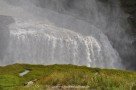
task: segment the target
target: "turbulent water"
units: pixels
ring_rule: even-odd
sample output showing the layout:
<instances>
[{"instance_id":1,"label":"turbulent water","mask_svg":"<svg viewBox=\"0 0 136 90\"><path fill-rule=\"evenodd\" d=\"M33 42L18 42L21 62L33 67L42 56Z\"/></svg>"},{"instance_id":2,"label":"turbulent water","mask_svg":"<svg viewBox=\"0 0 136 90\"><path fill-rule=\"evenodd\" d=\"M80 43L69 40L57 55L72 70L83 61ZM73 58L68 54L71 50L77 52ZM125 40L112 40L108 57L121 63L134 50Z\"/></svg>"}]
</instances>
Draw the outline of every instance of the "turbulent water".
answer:
<instances>
[{"instance_id":1,"label":"turbulent water","mask_svg":"<svg viewBox=\"0 0 136 90\"><path fill-rule=\"evenodd\" d=\"M45 64L45 65L52 64L64 64L85 65L91 67L117 68L125 68L121 61L122 57L128 55L127 49L131 55L131 49L126 48L127 44L131 43L131 42L125 33L125 29L127 26L124 13L121 11L117 0L113 0L56 0L0 0L0 65L4 65L16 63Z\"/></svg>"}]
</instances>

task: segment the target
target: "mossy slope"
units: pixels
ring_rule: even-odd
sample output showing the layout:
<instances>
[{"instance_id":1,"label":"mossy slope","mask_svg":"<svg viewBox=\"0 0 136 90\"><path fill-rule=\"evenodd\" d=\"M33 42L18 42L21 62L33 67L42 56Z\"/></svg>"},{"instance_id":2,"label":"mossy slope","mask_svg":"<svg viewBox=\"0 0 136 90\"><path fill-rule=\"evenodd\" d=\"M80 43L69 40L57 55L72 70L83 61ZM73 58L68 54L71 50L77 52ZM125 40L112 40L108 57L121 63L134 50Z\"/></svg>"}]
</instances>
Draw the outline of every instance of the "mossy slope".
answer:
<instances>
[{"instance_id":1,"label":"mossy slope","mask_svg":"<svg viewBox=\"0 0 136 90\"><path fill-rule=\"evenodd\" d=\"M13 65L9 65L4 67L0 67L0 90L41 90L45 90L45 86L47 85L52 86L60 85L65 86L79 86L77 85L84 86L88 86L91 88L89 89L104 90L136 90L136 72L121 71L121 70L106 69L90 68L83 66L65 65L47 65L49 66L37 65L19 64L15 64ZM26 87L25 88L24 83L37 79L36 83L32 86L30 87ZM19 73L24 71L26 69L31 71L29 73L22 77L19 76Z\"/></svg>"}]
</instances>

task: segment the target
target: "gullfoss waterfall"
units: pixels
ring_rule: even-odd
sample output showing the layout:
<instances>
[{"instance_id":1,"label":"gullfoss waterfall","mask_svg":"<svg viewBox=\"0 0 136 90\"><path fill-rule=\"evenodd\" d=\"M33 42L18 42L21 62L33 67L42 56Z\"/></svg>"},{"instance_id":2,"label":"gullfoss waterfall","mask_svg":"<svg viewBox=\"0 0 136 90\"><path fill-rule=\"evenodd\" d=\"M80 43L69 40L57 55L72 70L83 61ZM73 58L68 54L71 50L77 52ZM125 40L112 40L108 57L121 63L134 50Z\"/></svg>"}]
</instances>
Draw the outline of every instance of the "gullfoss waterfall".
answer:
<instances>
[{"instance_id":1,"label":"gullfoss waterfall","mask_svg":"<svg viewBox=\"0 0 136 90\"><path fill-rule=\"evenodd\" d=\"M2 32L4 36L8 36L7 38L0 36L1 40L0 43L5 43L4 39L8 42L4 49L2 44L0 46L2 58L0 58L1 62L1 65L4 65L16 63L45 64L43 65L56 64L65 64L84 65L90 67L112 68L116 68L120 69L124 68L123 63L122 65L120 54L123 51L118 51L116 46L117 44L113 45L113 43L117 43L121 44L128 43L126 37L124 42L119 42L120 38L120 34L124 36L126 34L122 31L123 29L120 25L120 21L116 20L112 20L116 17L116 15L111 19L113 15L106 15L111 11L107 8L116 9L111 12L120 12L117 10L118 6L114 2L110 3L104 3L97 0L85 0L85 3L81 0L77 1L78 0L55 0L57 1L49 0L26 0L28 1L20 0L18 2L15 0L9 1L11 0L0 0L1 7L0 18L2 18L5 16L10 17L15 21L7 25L0 25L5 29L1 28L0 32ZM109 10L103 12L99 11L99 4L103 10ZM71 3L69 7L63 7L69 5L65 3ZM4 18L3 23L9 20ZM7 29L9 33L5 33ZM112 25L109 25L109 21L110 23ZM83 4L83 7L80 5ZM118 40L115 39L118 38Z\"/></svg>"}]
</instances>

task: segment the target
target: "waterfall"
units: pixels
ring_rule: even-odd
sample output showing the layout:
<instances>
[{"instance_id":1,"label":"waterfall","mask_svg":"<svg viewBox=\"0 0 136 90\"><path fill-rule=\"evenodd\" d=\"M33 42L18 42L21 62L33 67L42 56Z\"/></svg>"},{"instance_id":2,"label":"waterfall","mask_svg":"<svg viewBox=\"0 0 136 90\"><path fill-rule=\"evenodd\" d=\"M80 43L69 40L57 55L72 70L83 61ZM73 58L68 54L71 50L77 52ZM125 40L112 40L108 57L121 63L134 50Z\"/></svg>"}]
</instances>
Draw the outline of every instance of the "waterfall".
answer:
<instances>
[{"instance_id":1,"label":"waterfall","mask_svg":"<svg viewBox=\"0 0 136 90\"><path fill-rule=\"evenodd\" d=\"M122 51L127 43L131 42L128 37L124 30L126 27L121 27L122 21L125 26L127 26L124 13L120 10L119 5L117 1L107 0L26 0L28 1L20 0L0 0L0 21L2 17L0 32L5 37L0 36L1 40L0 40L0 51L1 51L0 55L1 65L4 65L16 63L45 64L43 65L56 64L65 64L84 65L90 67L113 68L118 68L120 69L124 67L121 61L120 53L125 56L124 52ZM9 17L13 19L13 22L7 23L3 23L9 21ZM1 43L5 43L6 41L6 46L4 46ZM124 15L124 17L120 18L121 15ZM6 39L5 36L9 36Z\"/></svg>"}]
</instances>

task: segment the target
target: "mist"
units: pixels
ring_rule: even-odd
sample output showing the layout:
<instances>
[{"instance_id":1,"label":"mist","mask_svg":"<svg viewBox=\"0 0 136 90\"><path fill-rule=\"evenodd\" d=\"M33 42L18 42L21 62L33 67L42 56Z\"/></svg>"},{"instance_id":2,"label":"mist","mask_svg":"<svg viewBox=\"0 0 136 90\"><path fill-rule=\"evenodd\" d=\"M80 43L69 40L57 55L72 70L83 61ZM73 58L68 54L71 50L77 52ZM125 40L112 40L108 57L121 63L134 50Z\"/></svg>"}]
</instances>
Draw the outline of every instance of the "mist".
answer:
<instances>
[{"instance_id":1,"label":"mist","mask_svg":"<svg viewBox=\"0 0 136 90\"><path fill-rule=\"evenodd\" d=\"M1 65L4 65L16 63L21 63L44 64L66 64L85 65L91 67L113 68L126 69L135 69L134 58L135 60L135 50L133 44L132 46L133 39L128 35L126 31L130 28L126 18L127 16L121 9L118 0L58 0L26 0L28 1L20 0L0 0L0 55Z\"/></svg>"}]
</instances>

